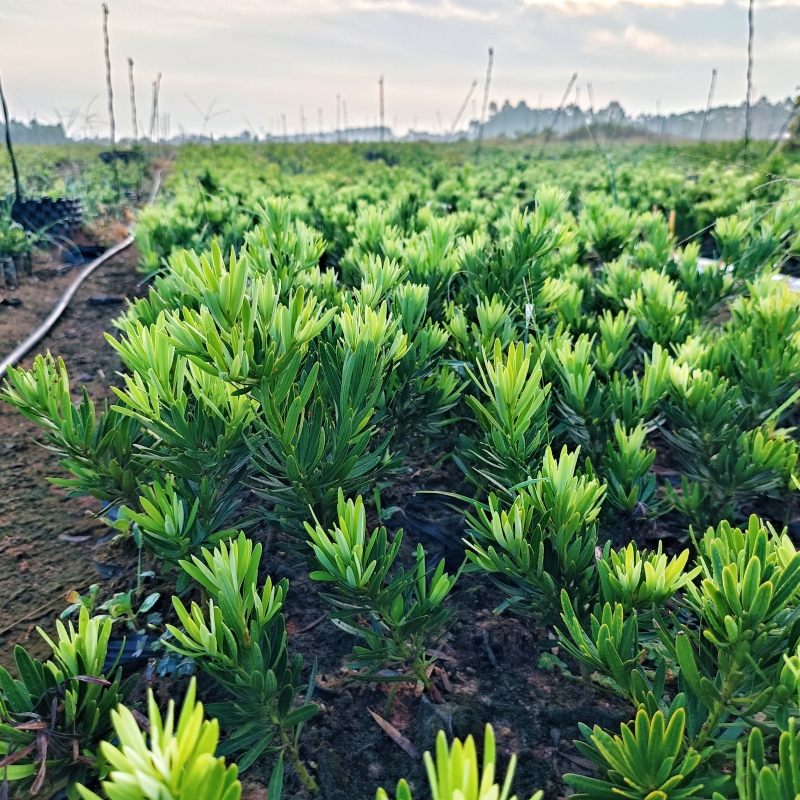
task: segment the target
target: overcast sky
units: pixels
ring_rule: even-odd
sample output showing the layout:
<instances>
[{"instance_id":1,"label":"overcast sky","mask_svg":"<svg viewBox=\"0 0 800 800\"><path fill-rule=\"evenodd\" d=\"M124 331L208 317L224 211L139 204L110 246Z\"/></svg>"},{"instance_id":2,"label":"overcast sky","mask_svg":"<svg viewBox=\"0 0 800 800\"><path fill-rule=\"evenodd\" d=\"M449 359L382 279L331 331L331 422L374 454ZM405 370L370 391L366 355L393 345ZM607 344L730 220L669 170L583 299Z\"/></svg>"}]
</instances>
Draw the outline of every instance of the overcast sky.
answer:
<instances>
[{"instance_id":1,"label":"overcast sky","mask_svg":"<svg viewBox=\"0 0 800 800\"><path fill-rule=\"evenodd\" d=\"M386 123L403 133L416 120L418 129L436 130L438 112L448 128L474 78L480 81L474 96L480 105L489 46L495 51L490 98L500 106L505 101L557 106L573 71L577 71L581 106L588 107L587 83L592 83L596 108L617 99L629 113L685 110L704 107L713 67L719 71L714 104L743 102L746 84L747 6L738 0L109 0L112 72L118 135L127 136L132 131L126 59L133 57L139 125L149 126L152 80L162 71L160 109L170 115L171 132L201 130L203 113L217 100L208 130L218 135L243 130L266 132L285 115L289 134L298 131L302 106L310 134L319 131L319 108L327 131L335 125L337 92L345 100L350 127L377 123L379 76L385 74ZM79 133L88 119L98 133L107 131L101 4L92 0L0 0L0 73L13 117L55 121L57 108L65 119L81 111L70 132ZM756 95L782 100L800 84L800 0L757 0L755 9L754 82Z\"/></svg>"}]
</instances>

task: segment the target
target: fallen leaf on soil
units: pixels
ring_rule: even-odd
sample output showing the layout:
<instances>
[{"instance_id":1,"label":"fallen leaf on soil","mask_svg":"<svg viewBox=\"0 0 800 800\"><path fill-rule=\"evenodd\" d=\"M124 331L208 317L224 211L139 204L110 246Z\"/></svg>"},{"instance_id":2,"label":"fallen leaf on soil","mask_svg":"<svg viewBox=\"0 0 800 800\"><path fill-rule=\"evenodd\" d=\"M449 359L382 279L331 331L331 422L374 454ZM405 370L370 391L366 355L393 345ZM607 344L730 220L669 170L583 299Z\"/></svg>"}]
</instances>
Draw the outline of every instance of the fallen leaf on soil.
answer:
<instances>
[{"instance_id":1,"label":"fallen leaf on soil","mask_svg":"<svg viewBox=\"0 0 800 800\"><path fill-rule=\"evenodd\" d=\"M88 535L78 536L72 535L62 534L57 538L61 541L69 542L74 543L78 543L85 542L91 539L92 537Z\"/></svg>"},{"instance_id":2,"label":"fallen leaf on soil","mask_svg":"<svg viewBox=\"0 0 800 800\"><path fill-rule=\"evenodd\" d=\"M446 661L455 662L456 659L440 650L431 648L426 651L426 655L433 656L439 659Z\"/></svg>"},{"instance_id":3,"label":"fallen leaf on soil","mask_svg":"<svg viewBox=\"0 0 800 800\"><path fill-rule=\"evenodd\" d=\"M588 759L579 756L575 756L567 753L558 753L563 757L576 766L584 770L587 770L587 774L594 775L596 771L596 765Z\"/></svg>"},{"instance_id":4,"label":"fallen leaf on soil","mask_svg":"<svg viewBox=\"0 0 800 800\"><path fill-rule=\"evenodd\" d=\"M412 742L400 733L393 725L371 710L367 709L372 717L388 736L411 757L418 760L421 755Z\"/></svg>"},{"instance_id":5,"label":"fallen leaf on soil","mask_svg":"<svg viewBox=\"0 0 800 800\"><path fill-rule=\"evenodd\" d=\"M327 618L328 611L320 616L304 627L296 630L289 631L289 623L287 623L287 633L293 633L297 634L304 633L311 630Z\"/></svg>"},{"instance_id":6,"label":"fallen leaf on soil","mask_svg":"<svg viewBox=\"0 0 800 800\"><path fill-rule=\"evenodd\" d=\"M436 672L440 679L443 687L446 692L451 693L453 690L452 685L446 671L436 666Z\"/></svg>"},{"instance_id":7,"label":"fallen leaf on soil","mask_svg":"<svg viewBox=\"0 0 800 800\"><path fill-rule=\"evenodd\" d=\"M132 708L131 712L140 728L146 732L150 731L149 719L140 712Z\"/></svg>"}]
</instances>

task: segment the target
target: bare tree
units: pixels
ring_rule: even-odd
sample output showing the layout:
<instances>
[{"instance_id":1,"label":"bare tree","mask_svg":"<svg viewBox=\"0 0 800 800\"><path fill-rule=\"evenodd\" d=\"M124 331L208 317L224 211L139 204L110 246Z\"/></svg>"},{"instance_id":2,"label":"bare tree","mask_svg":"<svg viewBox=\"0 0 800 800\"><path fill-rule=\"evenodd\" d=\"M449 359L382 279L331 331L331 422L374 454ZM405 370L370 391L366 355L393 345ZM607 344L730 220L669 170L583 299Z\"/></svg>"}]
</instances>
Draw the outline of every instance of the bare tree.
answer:
<instances>
[{"instance_id":1,"label":"bare tree","mask_svg":"<svg viewBox=\"0 0 800 800\"><path fill-rule=\"evenodd\" d=\"M186 97L198 112L203 120L203 127L200 135L201 141L204 137L210 120L230 112L229 110L213 111L218 98L214 98L210 104L206 112L204 112L194 100L187 94Z\"/></svg>"},{"instance_id":2,"label":"bare tree","mask_svg":"<svg viewBox=\"0 0 800 800\"><path fill-rule=\"evenodd\" d=\"M54 108L54 111L57 117L66 137L69 138L69 132L72 127L79 118L81 110L80 107L67 110L67 122L58 108Z\"/></svg>"}]
</instances>

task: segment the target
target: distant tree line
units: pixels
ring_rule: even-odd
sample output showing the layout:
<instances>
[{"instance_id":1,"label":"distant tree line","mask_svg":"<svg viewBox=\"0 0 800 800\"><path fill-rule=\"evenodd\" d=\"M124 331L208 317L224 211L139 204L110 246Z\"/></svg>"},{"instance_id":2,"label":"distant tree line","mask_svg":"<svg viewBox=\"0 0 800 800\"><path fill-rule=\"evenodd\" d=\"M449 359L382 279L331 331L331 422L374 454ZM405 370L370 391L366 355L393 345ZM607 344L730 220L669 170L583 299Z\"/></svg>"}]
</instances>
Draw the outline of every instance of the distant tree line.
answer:
<instances>
[{"instance_id":1,"label":"distant tree line","mask_svg":"<svg viewBox=\"0 0 800 800\"><path fill-rule=\"evenodd\" d=\"M515 107L508 101L499 109L494 105L494 112L484 126L484 137L504 136L510 138L539 133L548 130L559 136L577 135L588 124L617 127L653 136L687 139L700 139L706 121L705 138L709 140L736 140L743 138L745 127L745 103L738 106L720 106L710 109L707 116L705 111L690 111L679 114L643 114L630 117L618 102L612 102L605 108L597 110L594 114L588 109L569 105L560 110L551 108L543 109L530 108L523 100ZM763 96L751 109L751 139L767 140L776 138L783 129L795 103L791 98L772 104Z\"/></svg>"}]
</instances>

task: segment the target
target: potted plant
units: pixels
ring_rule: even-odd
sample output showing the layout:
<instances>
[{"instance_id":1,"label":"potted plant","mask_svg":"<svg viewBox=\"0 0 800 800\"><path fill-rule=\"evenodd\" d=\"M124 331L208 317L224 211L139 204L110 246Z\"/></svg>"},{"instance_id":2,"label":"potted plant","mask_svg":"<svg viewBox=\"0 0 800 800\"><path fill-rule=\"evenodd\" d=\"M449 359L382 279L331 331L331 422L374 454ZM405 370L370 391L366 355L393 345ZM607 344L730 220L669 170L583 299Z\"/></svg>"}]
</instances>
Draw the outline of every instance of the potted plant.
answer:
<instances>
[{"instance_id":1,"label":"potted plant","mask_svg":"<svg viewBox=\"0 0 800 800\"><path fill-rule=\"evenodd\" d=\"M16 288L18 271L29 272L30 254L34 246L33 238L22 226L12 220L10 213L10 208L6 207L0 215L0 265L6 284L10 288Z\"/></svg>"}]
</instances>

